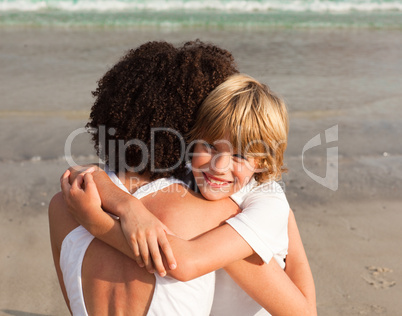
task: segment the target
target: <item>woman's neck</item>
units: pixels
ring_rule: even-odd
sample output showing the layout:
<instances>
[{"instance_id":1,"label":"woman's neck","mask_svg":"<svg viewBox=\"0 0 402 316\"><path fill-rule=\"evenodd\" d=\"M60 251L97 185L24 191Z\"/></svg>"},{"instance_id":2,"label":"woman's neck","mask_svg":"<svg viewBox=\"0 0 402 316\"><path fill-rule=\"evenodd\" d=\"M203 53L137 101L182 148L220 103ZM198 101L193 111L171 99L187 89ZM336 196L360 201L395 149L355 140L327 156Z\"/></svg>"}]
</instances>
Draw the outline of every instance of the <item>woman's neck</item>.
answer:
<instances>
[{"instance_id":1,"label":"woman's neck","mask_svg":"<svg viewBox=\"0 0 402 316\"><path fill-rule=\"evenodd\" d=\"M150 178L148 174L143 174L141 175L137 173L133 172L121 172L117 174L117 175L120 180L130 193L132 194L136 191L142 186L151 182Z\"/></svg>"}]
</instances>

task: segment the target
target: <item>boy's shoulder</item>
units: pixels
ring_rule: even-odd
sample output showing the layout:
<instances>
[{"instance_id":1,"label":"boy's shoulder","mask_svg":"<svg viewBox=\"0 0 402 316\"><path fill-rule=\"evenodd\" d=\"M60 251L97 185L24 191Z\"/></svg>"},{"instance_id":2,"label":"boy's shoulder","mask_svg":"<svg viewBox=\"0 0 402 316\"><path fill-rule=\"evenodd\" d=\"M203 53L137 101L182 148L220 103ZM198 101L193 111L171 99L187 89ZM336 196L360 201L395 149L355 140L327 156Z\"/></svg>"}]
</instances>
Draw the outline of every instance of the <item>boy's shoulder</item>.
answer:
<instances>
[{"instance_id":1,"label":"boy's shoulder","mask_svg":"<svg viewBox=\"0 0 402 316\"><path fill-rule=\"evenodd\" d=\"M266 198L268 197L284 199L286 200L285 191L281 184L275 181L271 181L263 183L259 185L255 179L252 179L250 182L237 192L229 197L234 201L234 202L240 206L246 199L252 196L262 196Z\"/></svg>"}]
</instances>

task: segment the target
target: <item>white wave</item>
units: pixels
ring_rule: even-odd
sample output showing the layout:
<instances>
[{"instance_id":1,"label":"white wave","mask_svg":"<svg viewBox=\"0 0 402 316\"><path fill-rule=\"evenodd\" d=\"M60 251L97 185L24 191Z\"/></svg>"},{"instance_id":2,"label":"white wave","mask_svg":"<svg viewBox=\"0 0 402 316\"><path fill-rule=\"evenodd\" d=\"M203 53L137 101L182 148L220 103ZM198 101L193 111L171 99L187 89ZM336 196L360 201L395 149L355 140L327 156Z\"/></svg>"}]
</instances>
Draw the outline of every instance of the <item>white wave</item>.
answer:
<instances>
[{"instance_id":1,"label":"white wave","mask_svg":"<svg viewBox=\"0 0 402 316\"><path fill-rule=\"evenodd\" d=\"M194 11L207 10L229 12L264 12L268 11L315 12L345 12L356 11L360 12L381 11L402 11L402 1L361 0L337 1L323 0L290 0L286 1L274 0L257 1L233 0L194 0L190 1L180 0L151 0L147 1L141 0L117 0L113 1L109 0L48 0L39 1L27 0L2 0L0 3L0 11L40 11L49 9L53 9L65 11L86 11L109 12L117 12L130 10L141 11L139 10L156 11L172 11L179 10Z\"/></svg>"}]
</instances>

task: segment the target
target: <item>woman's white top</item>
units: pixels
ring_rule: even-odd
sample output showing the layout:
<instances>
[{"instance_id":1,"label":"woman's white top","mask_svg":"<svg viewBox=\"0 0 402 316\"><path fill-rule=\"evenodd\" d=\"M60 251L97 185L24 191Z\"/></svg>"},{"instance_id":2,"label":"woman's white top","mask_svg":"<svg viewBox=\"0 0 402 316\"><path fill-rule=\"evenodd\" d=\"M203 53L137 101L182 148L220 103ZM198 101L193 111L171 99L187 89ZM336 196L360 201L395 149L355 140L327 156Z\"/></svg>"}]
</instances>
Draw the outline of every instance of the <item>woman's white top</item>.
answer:
<instances>
[{"instance_id":1,"label":"woman's white top","mask_svg":"<svg viewBox=\"0 0 402 316\"><path fill-rule=\"evenodd\" d=\"M181 315L198 316L205 316L209 314L211 309L214 293L215 277L215 273L213 272L187 282L181 282L168 276L162 278L155 272L156 283L151 303L147 316L160 316L164 315L171 316ZM82 288L81 275L82 264L87 249L94 238L84 227L79 226L67 235L62 243L60 258L60 266L63 274L63 278L73 316L88 316L86 309ZM186 185L179 180L172 178L167 179L163 178L152 182L139 188L133 195L139 199L163 189L175 183ZM113 172L107 172L112 181L120 188L127 192L129 192Z\"/></svg>"}]
</instances>

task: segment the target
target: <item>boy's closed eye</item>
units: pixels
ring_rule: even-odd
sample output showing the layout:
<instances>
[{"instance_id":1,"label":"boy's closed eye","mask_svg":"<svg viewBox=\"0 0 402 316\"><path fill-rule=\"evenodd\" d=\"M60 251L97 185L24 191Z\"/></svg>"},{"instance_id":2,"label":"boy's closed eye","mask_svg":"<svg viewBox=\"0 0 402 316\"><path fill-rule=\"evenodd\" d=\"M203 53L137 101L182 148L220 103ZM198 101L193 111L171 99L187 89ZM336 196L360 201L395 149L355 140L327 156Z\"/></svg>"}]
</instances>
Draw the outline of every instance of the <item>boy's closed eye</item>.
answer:
<instances>
[{"instance_id":1,"label":"boy's closed eye","mask_svg":"<svg viewBox=\"0 0 402 316\"><path fill-rule=\"evenodd\" d=\"M240 154L233 154L232 156L236 162L240 162L241 163L247 161L247 158L244 156Z\"/></svg>"},{"instance_id":2,"label":"boy's closed eye","mask_svg":"<svg viewBox=\"0 0 402 316\"><path fill-rule=\"evenodd\" d=\"M241 163L242 163L248 160L247 157L241 154L233 154L232 156L234 160L235 161ZM207 142L203 143L204 147L205 147L212 150L213 152L217 152L219 150L215 147L216 146L210 143L205 143Z\"/></svg>"},{"instance_id":3,"label":"boy's closed eye","mask_svg":"<svg viewBox=\"0 0 402 316\"><path fill-rule=\"evenodd\" d=\"M207 143L203 143L203 145L207 148L211 149L215 151L217 150L215 146L213 144Z\"/></svg>"}]
</instances>

